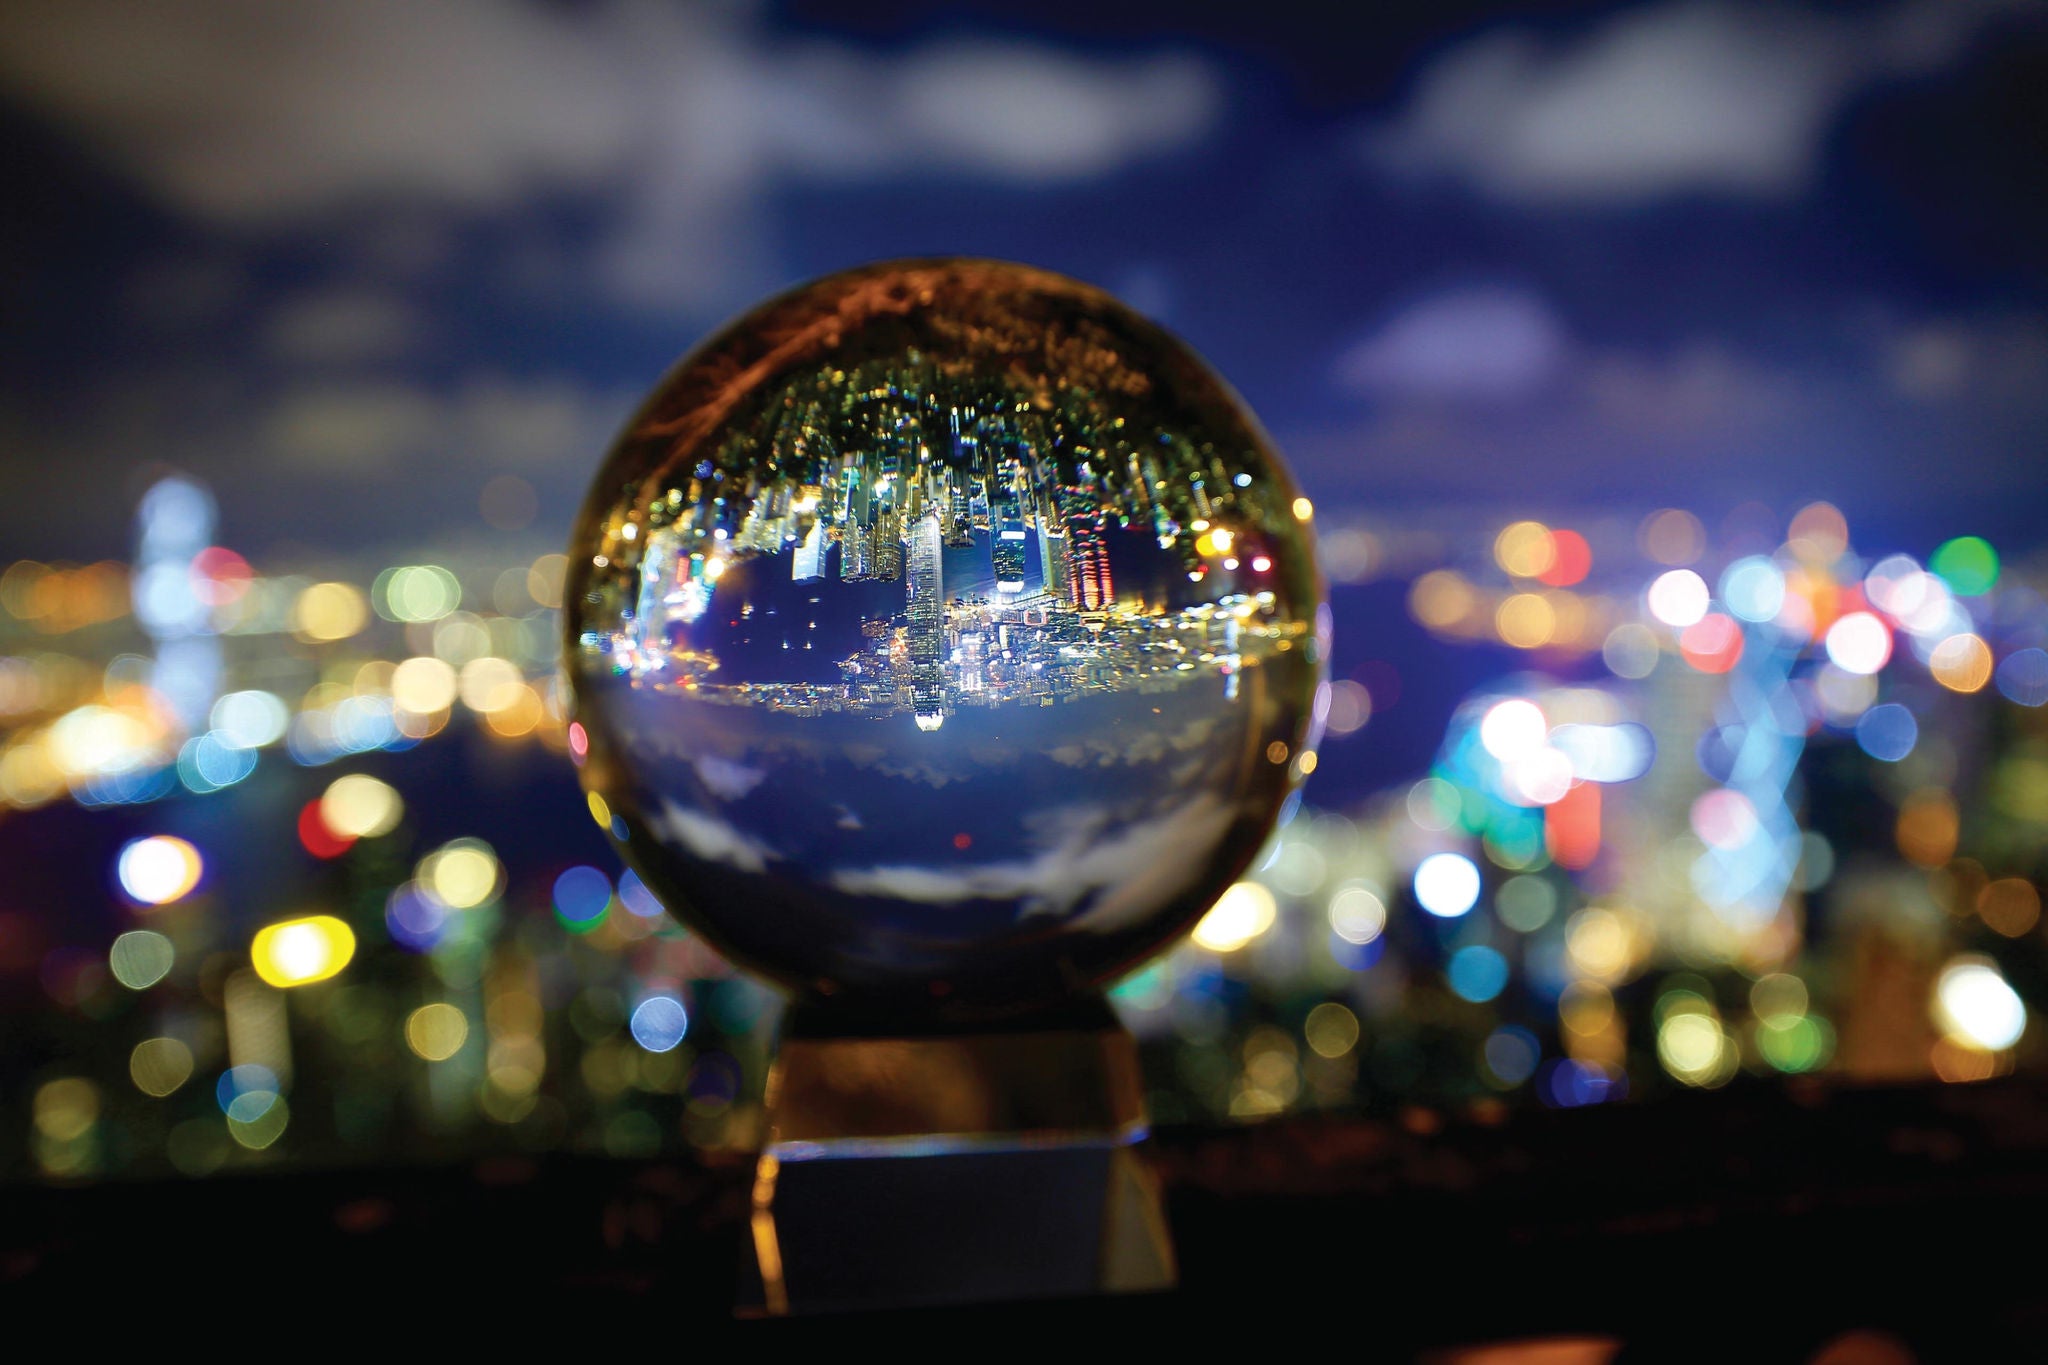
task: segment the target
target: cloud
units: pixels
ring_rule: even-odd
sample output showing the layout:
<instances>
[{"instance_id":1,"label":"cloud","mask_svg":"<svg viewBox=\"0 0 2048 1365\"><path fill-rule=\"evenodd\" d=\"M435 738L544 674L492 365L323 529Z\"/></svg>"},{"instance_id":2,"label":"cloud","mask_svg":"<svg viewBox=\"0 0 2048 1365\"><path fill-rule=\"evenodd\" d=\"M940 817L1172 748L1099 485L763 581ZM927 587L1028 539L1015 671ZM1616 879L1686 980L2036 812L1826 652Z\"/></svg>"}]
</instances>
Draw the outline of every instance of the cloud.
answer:
<instances>
[{"instance_id":1,"label":"cloud","mask_svg":"<svg viewBox=\"0 0 2048 1365\"><path fill-rule=\"evenodd\" d=\"M1950 62L1988 19L2017 5L1991 0L1907 0L1886 10L1847 15L1723 0L1678 0L1611 16L1578 37L1552 42L1520 29L1496 28L1455 47L1423 70L1403 111L1365 135L1369 159L1392 170L1454 177L1503 202L1546 204L1626 204L1687 192L1757 198L1793 196L1810 183L1824 136L1848 97L1880 80L1937 69Z\"/></svg>"},{"instance_id":2,"label":"cloud","mask_svg":"<svg viewBox=\"0 0 2048 1365\"><path fill-rule=\"evenodd\" d=\"M667 833L697 857L706 861L722 863L742 871L757 873L765 871L768 863L780 859L774 849L739 830L727 821L682 807L664 798L660 815L649 822L658 833Z\"/></svg>"},{"instance_id":3,"label":"cloud","mask_svg":"<svg viewBox=\"0 0 2048 1365\"><path fill-rule=\"evenodd\" d=\"M1340 387L1366 394L1452 400L1504 401L1531 396L1551 382L1565 365L1569 346L1565 330L1547 303L1531 291L1498 287L1458 288L1426 298L1397 313L1338 359L1336 373Z\"/></svg>"},{"instance_id":4,"label":"cloud","mask_svg":"<svg viewBox=\"0 0 2048 1365\"><path fill-rule=\"evenodd\" d=\"M769 775L764 769L730 761L712 754L701 754L692 760L696 772L706 788L720 799L729 802L740 801Z\"/></svg>"},{"instance_id":5,"label":"cloud","mask_svg":"<svg viewBox=\"0 0 2048 1365\"><path fill-rule=\"evenodd\" d=\"M1018 900L1024 915L1064 915L1085 901L1093 901L1076 926L1102 933L1122 929L1187 893L1208 870L1202 859L1188 857L1189 851L1216 848L1236 814L1236 808L1214 794L1205 792L1169 810L1126 824L1102 806L1067 807L1040 830L1048 845L1032 857L958 869L912 865L843 869L832 874L831 885L850 894L943 905L978 899Z\"/></svg>"},{"instance_id":6,"label":"cloud","mask_svg":"<svg viewBox=\"0 0 2048 1365\"><path fill-rule=\"evenodd\" d=\"M10 9L0 24L0 86L87 141L166 204L196 219L254 234L333 226L349 214L486 214L560 201L601 203L610 230L595 252L599 273L619 295L642 301L725 301L732 271L749 264L757 202L780 184L945 173L1023 186L1086 179L1199 138L1219 113L1221 87L1211 66L1172 52L1088 59L1029 44L937 43L899 53L876 53L830 42L768 43L745 12L617 4L595 8L458 0L422 7L395 0L222 0L194 7L135 6L116 0L76 0L61 6Z\"/></svg>"},{"instance_id":7,"label":"cloud","mask_svg":"<svg viewBox=\"0 0 2048 1365\"><path fill-rule=\"evenodd\" d=\"M389 290L356 288L328 290L291 299L275 310L263 330L265 348L277 359L290 364L339 365L392 358L412 348L427 331L427 324L415 308L399 295Z\"/></svg>"},{"instance_id":8,"label":"cloud","mask_svg":"<svg viewBox=\"0 0 2048 1365\"><path fill-rule=\"evenodd\" d=\"M463 460L488 466L540 468L584 463L617 431L632 403L632 394L599 390L567 378L516 379L479 374L448 392L396 380L315 379L291 386L276 398L262 422L261 442L273 457L299 469L377 477L402 464L427 463L438 467Z\"/></svg>"}]
</instances>

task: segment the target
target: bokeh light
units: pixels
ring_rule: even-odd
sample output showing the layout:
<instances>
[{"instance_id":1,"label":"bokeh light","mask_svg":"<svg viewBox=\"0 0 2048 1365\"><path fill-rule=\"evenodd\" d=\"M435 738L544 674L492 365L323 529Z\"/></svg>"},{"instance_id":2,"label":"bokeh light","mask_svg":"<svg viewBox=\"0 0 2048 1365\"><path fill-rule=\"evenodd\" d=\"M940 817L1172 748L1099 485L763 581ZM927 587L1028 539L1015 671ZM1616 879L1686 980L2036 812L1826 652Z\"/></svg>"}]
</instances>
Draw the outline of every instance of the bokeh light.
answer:
<instances>
[{"instance_id":1,"label":"bokeh light","mask_svg":"<svg viewBox=\"0 0 2048 1365\"><path fill-rule=\"evenodd\" d=\"M117 860L117 875L123 890L136 902L145 905L164 905L181 899L196 889L202 877L204 865L198 850L189 842L172 836L158 835L134 840L124 846Z\"/></svg>"},{"instance_id":2,"label":"bokeh light","mask_svg":"<svg viewBox=\"0 0 2048 1365\"><path fill-rule=\"evenodd\" d=\"M1349 944L1364 945L1378 938L1386 926L1387 912L1381 898L1365 885L1349 882L1331 895L1328 907L1328 916L1333 933Z\"/></svg>"},{"instance_id":3,"label":"bokeh light","mask_svg":"<svg viewBox=\"0 0 2048 1365\"><path fill-rule=\"evenodd\" d=\"M1935 647L1928 659L1929 671L1938 683L1954 692L1972 693L1982 690L1991 679L1993 672L1992 654L1984 640L1976 634L1966 632L1947 637Z\"/></svg>"},{"instance_id":4,"label":"bokeh light","mask_svg":"<svg viewBox=\"0 0 2048 1365\"><path fill-rule=\"evenodd\" d=\"M435 1002L420 1007L407 1016L404 1027L404 1034L408 1047L417 1055L428 1062L443 1062L455 1056L462 1048L469 1035L469 1021L459 1007L443 1002Z\"/></svg>"},{"instance_id":5,"label":"bokeh light","mask_svg":"<svg viewBox=\"0 0 2048 1365\"><path fill-rule=\"evenodd\" d=\"M1953 1040L1988 1051L1998 1051L2016 1044L2026 1028L2027 1013L2023 1002L1990 958L1966 956L1954 959L1944 967L1937 980L1934 1004L1935 1023Z\"/></svg>"},{"instance_id":6,"label":"bokeh light","mask_svg":"<svg viewBox=\"0 0 2048 1365\"><path fill-rule=\"evenodd\" d=\"M1268 931L1277 919L1277 905L1271 892L1256 881L1241 881L1229 887L1197 924L1192 936L1194 943L1213 952L1227 953L1239 950Z\"/></svg>"},{"instance_id":7,"label":"bokeh light","mask_svg":"<svg viewBox=\"0 0 2048 1365\"><path fill-rule=\"evenodd\" d=\"M1488 709L1480 725L1480 739L1487 752L1500 761L1509 762L1529 756L1545 747L1549 731L1549 724L1541 709L1532 702L1522 699L1510 699L1496 704Z\"/></svg>"},{"instance_id":8,"label":"bokeh light","mask_svg":"<svg viewBox=\"0 0 2048 1365\"><path fill-rule=\"evenodd\" d=\"M256 972L266 983L278 987L295 987L322 981L339 974L355 955L356 939L353 931L344 921L326 914L281 921L259 930L251 944L250 957Z\"/></svg>"},{"instance_id":9,"label":"bokeh light","mask_svg":"<svg viewBox=\"0 0 2048 1365\"><path fill-rule=\"evenodd\" d=\"M1989 542L1978 536L1963 536L1944 542L1929 559L1929 568L1946 582L1952 591L1961 596L1979 596L1989 592L1997 583L2000 573L1999 556Z\"/></svg>"},{"instance_id":10,"label":"bokeh light","mask_svg":"<svg viewBox=\"0 0 2048 1365\"><path fill-rule=\"evenodd\" d=\"M150 930L132 930L119 935L109 949L109 970L116 980L129 989L139 991L155 984L169 974L176 957L172 941L164 935Z\"/></svg>"},{"instance_id":11,"label":"bokeh light","mask_svg":"<svg viewBox=\"0 0 2048 1365\"><path fill-rule=\"evenodd\" d=\"M339 777L328 786L320 799L319 812L325 827L336 837L351 841L382 836L396 828L404 812L403 802L396 790L387 783L365 774L355 773Z\"/></svg>"},{"instance_id":12,"label":"bokeh light","mask_svg":"<svg viewBox=\"0 0 2048 1365\"><path fill-rule=\"evenodd\" d=\"M1710 593L1706 584L1699 574L1689 569L1674 569L1659 576L1651 585L1647 594L1648 608L1654 617L1668 626L1683 628L1695 624L1706 615L1710 604Z\"/></svg>"},{"instance_id":13,"label":"bokeh light","mask_svg":"<svg viewBox=\"0 0 2048 1365\"><path fill-rule=\"evenodd\" d=\"M1777 617L1784 604L1786 592L1785 575L1768 557L1753 555L1734 561L1724 571L1720 580L1720 595L1731 613L1742 620L1754 623L1768 622Z\"/></svg>"},{"instance_id":14,"label":"bokeh light","mask_svg":"<svg viewBox=\"0 0 2048 1365\"><path fill-rule=\"evenodd\" d=\"M1324 1002L1311 1009L1304 1023L1304 1037L1311 1050L1319 1056L1331 1059L1343 1057L1352 1051L1360 1038L1361 1028L1356 1015L1344 1005L1334 1002Z\"/></svg>"},{"instance_id":15,"label":"bokeh light","mask_svg":"<svg viewBox=\"0 0 2048 1365\"><path fill-rule=\"evenodd\" d=\"M1917 722L1909 709L1896 702L1871 707L1857 720L1854 733L1859 747L1873 758L1890 763L1900 762L1910 754L1917 743L1919 732Z\"/></svg>"},{"instance_id":16,"label":"bokeh light","mask_svg":"<svg viewBox=\"0 0 2048 1365\"><path fill-rule=\"evenodd\" d=\"M574 933L588 932L603 920L612 902L613 890L610 880L602 871L585 864L565 869L555 880L552 890L553 907L562 923Z\"/></svg>"},{"instance_id":17,"label":"bokeh light","mask_svg":"<svg viewBox=\"0 0 2048 1365\"><path fill-rule=\"evenodd\" d=\"M136 1088L146 1095L159 1099L174 1093L190 1079L195 1065L193 1054L185 1042L172 1037L160 1036L144 1039L132 1049L129 1061L130 1076Z\"/></svg>"},{"instance_id":18,"label":"bokeh light","mask_svg":"<svg viewBox=\"0 0 2048 1365\"><path fill-rule=\"evenodd\" d=\"M2031 707L2039 707L2048 703L2048 651L2037 647L2029 647L2014 652L2001 662L1996 671L1997 684L2001 693L2016 704Z\"/></svg>"},{"instance_id":19,"label":"bokeh light","mask_svg":"<svg viewBox=\"0 0 2048 1365\"><path fill-rule=\"evenodd\" d=\"M680 1000L670 995L652 995L638 1004L630 1015L629 1027L634 1040L650 1053L666 1053L677 1047L683 1040L689 1025L688 1013Z\"/></svg>"},{"instance_id":20,"label":"bokeh light","mask_svg":"<svg viewBox=\"0 0 2048 1365\"><path fill-rule=\"evenodd\" d=\"M1871 675L1882 669L1890 657L1892 643L1890 631L1879 617L1869 612L1855 612L1842 616L1830 626L1825 637L1826 653L1835 666L1850 674Z\"/></svg>"},{"instance_id":21,"label":"bokeh light","mask_svg":"<svg viewBox=\"0 0 2048 1365\"><path fill-rule=\"evenodd\" d=\"M1452 953L1446 968L1446 978L1453 992L1461 998L1474 1003L1484 1003L1497 997L1507 984L1510 968L1504 956L1490 946L1474 944L1459 948Z\"/></svg>"},{"instance_id":22,"label":"bokeh light","mask_svg":"<svg viewBox=\"0 0 2048 1365\"><path fill-rule=\"evenodd\" d=\"M1458 853L1437 853L1425 858L1416 868L1413 878L1413 891L1419 905L1430 914L1443 918L1456 918L1467 914L1477 902L1482 887L1478 867L1468 858Z\"/></svg>"},{"instance_id":23,"label":"bokeh light","mask_svg":"<svg viewBox=\"0 0 2048 1365\"><path fill-rule=\"evenodd\" d=\"M491 846L477 839L459 839L446 844L421 861L416 872L416 880L421 888L452 909L471 909L497 896L502 885L503 869Z\"/></svg>"}]
</instances>

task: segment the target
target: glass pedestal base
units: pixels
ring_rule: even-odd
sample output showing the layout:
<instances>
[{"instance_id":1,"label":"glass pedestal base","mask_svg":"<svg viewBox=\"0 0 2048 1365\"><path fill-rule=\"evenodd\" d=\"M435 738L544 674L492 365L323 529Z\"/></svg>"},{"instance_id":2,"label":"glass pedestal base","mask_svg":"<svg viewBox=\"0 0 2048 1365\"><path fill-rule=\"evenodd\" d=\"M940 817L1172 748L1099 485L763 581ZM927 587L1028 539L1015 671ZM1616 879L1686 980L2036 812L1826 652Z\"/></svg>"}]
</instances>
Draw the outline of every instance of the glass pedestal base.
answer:
<instances>
[{"instance_id":1,"label":"glass pedestal base","mask_svg":"<svg viewBox=\"0 0 2048 1365\"><path fill-rule=\"evenodd\" d=\"M769 1315L1157 1290L1174 1284L1174 1261L1157 1188L1141 1149L1146 1130L1135 1043L1100 1003L1067 1019L998 1031L906 1037L842 1032L799 1010L786 1031L769 1084L770 1134L755 1173L751 1229L758 1295L742 1311Z\"/></svg>"}]
</instances>

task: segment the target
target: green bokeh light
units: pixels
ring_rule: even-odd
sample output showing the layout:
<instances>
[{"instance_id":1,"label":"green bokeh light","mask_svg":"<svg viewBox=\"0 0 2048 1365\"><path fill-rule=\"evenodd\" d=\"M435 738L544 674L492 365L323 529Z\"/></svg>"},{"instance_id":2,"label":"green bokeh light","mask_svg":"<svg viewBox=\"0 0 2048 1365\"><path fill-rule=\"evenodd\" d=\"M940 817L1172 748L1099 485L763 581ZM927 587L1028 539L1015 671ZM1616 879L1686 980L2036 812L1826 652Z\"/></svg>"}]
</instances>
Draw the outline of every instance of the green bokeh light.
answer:
<instances>
[{"instance_id":1,"label":"green bokeh light","mask_svg":"<svg viewBox=\"0 0 2048 1365\"><path fill-rule=\"evenodd\" d=\"M1982 537L1964 536L1952 539L1941 545L1932 556L1930 566L1958 595L1973 596L1988 592L1997 582L2001 565L1996 550Z\"/></svg>"}]
</instances>

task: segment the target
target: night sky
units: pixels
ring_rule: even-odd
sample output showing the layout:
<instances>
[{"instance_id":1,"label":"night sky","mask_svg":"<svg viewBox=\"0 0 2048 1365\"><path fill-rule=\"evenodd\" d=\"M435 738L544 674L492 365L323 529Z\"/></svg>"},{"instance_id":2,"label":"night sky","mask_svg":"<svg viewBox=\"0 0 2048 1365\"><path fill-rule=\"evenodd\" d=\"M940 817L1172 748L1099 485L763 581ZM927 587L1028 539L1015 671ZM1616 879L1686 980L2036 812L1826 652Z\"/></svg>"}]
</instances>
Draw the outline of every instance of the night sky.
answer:
<instances>
[{"instance_id":1,"label":"night sky","mask_svg":"<svg viewBox=\"0 0 2048 1365\"><path fill-rule=\"evenodd\" d=\"M1844 508L1861 544L1924 554L1942 537L1976 531L2017 552L2048 542L2040 452L2048 417L2048 22L2040 6L1947 0L1822 6L1375 4L1338 19L1262 5L616 5L329 3L147 7L83 0L0 15L0 315L4 557L125 555L135 491L164 462L200 473L221 496L224 539L260 560L314 562L501 540L506 557L557 548L599 453L629 406L694 339L773 289L875 257L962 253L1028 260L1104 285L1182 334L1246 395L1329 516L1424 521L1483 537L1507 515L1630 517L1673 502L1715 519L1748 499L1787 512L1818 496ZM535 485L540 513L524 530L494 532L478 514L479 489L507 472Z\"/></svg>"}]
</instances>

